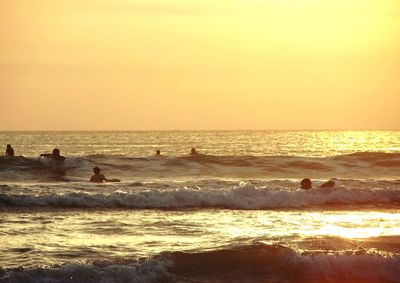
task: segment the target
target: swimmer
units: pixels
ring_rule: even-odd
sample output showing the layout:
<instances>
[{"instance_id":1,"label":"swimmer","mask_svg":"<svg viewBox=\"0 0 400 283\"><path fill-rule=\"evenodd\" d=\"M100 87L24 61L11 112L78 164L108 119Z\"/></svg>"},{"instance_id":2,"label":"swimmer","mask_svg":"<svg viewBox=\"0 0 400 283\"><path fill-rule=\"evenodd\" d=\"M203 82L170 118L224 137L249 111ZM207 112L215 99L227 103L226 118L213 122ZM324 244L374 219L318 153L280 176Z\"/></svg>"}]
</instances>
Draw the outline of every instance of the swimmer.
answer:
<instances>
[{"instance_id":1,"label":"swimmer","mask_svg":"<svg viewBox=\"0 0 400 283\"><path fill-rule=\"evenodd\" d=\"M159 157L160 155L161 157L161 153L160 150L156 150L155 156Z\"/></svg>"},{"instance_id":2,"label":"swimmer","mask_svg":"<svg viewBox=\"0 0 400 283\"><path fill-rule=\"evenodd\" d=\"M65 159L65 157L61 155L60 154L60 150L57 148L53 149L53 150L52 154L41 154L40 157L50 158L57 161L64 161Z\"/></svg>"},{"instance_id":3,"label":"swimmer","mask_svg":"<svg viewBox=\"0 0 400 283\"><path fill-rule=\"evenodd\" d=\"M302 180L300 184L302 189L307 190L311 189L312 187L312 183L310 179L308 178L306 178Z\"/></svg>"},{"instance_id":4,"label":"swimmer","mask_svg":"<svg viewBox=\"0 0 400 283\"><path fill-rule=\"evenodd\" d=\"M65 176L66 172L64 165L65 157L61 155L60 154L60 150L56 148L55 148L51 154L40 154L40 157L43 157L49 160L48 166L49 166L48 170L51 177L55 179L59 179L60 177Z\"/></svg>"},{"instance_id":5,"label":"swimmer","mask_svg":"<svg viewBox=\"0 0 400 283\"><path fill-rule=\"evenodd\" d=\"M108 179L102 174L100 174L101 170L100 168L96 166L96 167L93 168L94 175L91 176L90 181L91 182L101 183L104 182L118 182L121 180L115 179Z\"/></svg>"},{"instance_id":6,"label":"swimmer","mask_svg":"<svg viewBox=\"0 0 400 283\"><path fill-rule=\"evenodd\" d=\"M190 156L191 155L197 155L198 153L195 148L191 148Z\"/></svg>"},{"instance_id":7,"label":"swimmer","mask_svg":"<svg viewBox=\"0 0 400 283\"><path fill-rule=\"evenodd\" d=\"M300 184L301 189L308 190L312 188L312 183L310 179L308 178L306 178L302 180ZM331 188L335 187L336 183L332 180L330 180L320 185L319 188Z\"/></svg>"},{"instance_id":8,"label":"swimmer","mask_svg":"<svg viewBox=\"0 0 400 283\"><path fill-rule=\"evenodd\" d=\"M331 188L335 187L336 183L332 180L330 180L326 182L319 186L321 188Z\"/></svg>"},{"instance_id":9,"label":"swimmer","mask_svg":"<svg viewBox=\"0 0 400 283\"><path fill-rule=\"evenodd\" d=\"M9 157L13 157L14 155L14 150L9 143L8 145L7 143L5 156Z\"/></svg>"}]
</instances>

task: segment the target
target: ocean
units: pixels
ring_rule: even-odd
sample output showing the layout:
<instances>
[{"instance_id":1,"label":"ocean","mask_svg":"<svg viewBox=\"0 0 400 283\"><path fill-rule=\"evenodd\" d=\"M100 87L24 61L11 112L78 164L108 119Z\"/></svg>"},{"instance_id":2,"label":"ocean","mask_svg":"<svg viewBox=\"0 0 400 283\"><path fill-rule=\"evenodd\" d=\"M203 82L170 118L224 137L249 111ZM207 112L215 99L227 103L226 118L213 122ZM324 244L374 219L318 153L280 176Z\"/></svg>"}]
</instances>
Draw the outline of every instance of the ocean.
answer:
<instances>
[{"instance_id":1,"label":"ocean","mask_svg":"<svg viewBox=\"0 0 400 283\"><path fill-rule=\"evenodd\" d=\"M400 282L400 131L128 131L124 132L0 132L0 145L12 144L16 157L0 157L0 282L276 282ZM100 167L107 178L117 178L122 181L98 184L88 182L94 166ZM39 157L40 153L49 153L57 147L67 159L62 163ZM302 178L310 178L314 184L311 190L300 190L299 184ZM326 180L334 180L334 188L319 188ZM198 155L189 155L191 148L196 148ZM161 157L154 156L157 149L161 151Z\"/></svg>"}]
</instances>

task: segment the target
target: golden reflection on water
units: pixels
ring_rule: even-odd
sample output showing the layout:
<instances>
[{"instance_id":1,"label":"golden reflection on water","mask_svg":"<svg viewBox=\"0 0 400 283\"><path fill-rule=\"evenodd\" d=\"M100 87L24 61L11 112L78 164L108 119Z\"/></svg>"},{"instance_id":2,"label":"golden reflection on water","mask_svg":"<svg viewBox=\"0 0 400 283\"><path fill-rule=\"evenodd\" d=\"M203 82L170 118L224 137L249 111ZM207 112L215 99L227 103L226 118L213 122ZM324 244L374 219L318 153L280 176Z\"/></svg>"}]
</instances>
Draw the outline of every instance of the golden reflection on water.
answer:
<instances>
[{"instance_id":1,"label":"golden reflection on water","mask_svg":"<svg viewBox=\"0 0 400 283\"><path fill-rule=\"evenodd\" d=\"M134 156L153 156L155 147L167 156L178 156L187 155L189 149L193 146L199 149L201 153L213 155L246 156L285 156L289 155L322 157L369 151L378 152L400 152L400 131L197 131L190 132L174 131L167 132L151 131L140 131L136 132L49 132L41 133L35 132L23 133L12 133L0 134L0 144L6 144L10 143L24 150L19 154L36 157L38 153L48 151L48 141L58 145L66 156L83 156L95 154Z\"/></svg>"},{"instance_id":2,"label":"golden reflection on water","mask_svg":"<svg viewBox=\"0 0 400 283\"><path fill-rule=\"evenodd\" d=\"M11 257L18 264L45 262L61 262L72 259L78 260L92 256L141 256L145 257L165 251L185 251L208 250L232 244L243 244L259 241L271 244L277 243L296 248L296 243L303 240L324 237L363 238L400 235L400 210L392 209L377 211L281 211L259 210L255 211L239 210L162 211L145 211L69 212L41 212L34 215L17 213L5 213L1 224L2 238L0 250L8 251L0 256L0 263L9 264ZM23 257L13 251L27 247L38 252L33 254L26 253Z\"/></svg>"},{"instance_id":3,"label":"golden reflection on water","mask_svg":"<svg viewBox=\"0 0 400 283\"><path fill-rule=\"evenodd\" d=\"M384 131L316 131L314 132L305 132L309 138L303 137L304 141L303 146L311 151L315 148L315 155L320 155L319 151L323 148L326 150L323 155L330 156L340 154L359 152L391 152L400 151L400 146L394 146L393 142L398 134L398 132ZM295 146L299 146L299 142L295 142Z\"/></svg>"},{"instance_id":4,"label":"golden reflection on water","mask_svg":"<svg viewBox=\"0 0 400 283\"><path fill-rule=\"evenodd\" d=\"M346 238L365 238L389 235L400 235L400 226L397 226L400 220L400 214L390 214L379 212L369 212L355 212L351 214L333 215L314 215L315 219L320 222L319 226L312 230L299 230L299 233L310 236L336 236Z\"/></svg>"},{"instance_id":5,"label":"golden reflection on water","mask_svg":"<svg viewBox=\"0 0 400 283\"><path fill-rule=\"evenodd\" d=\"M352 239L355 238L364 238L384 236L400 235L400 213L393 213L370 211L353 211L349 212L337 211L331 211L323 212L319 211L313 212L302 211L292 212L287 211L275 212L261 211L263 212L251 212L259 215L256 217L247 217L245 223L241 221L234 221L225 227L225 234L230 237L240 238L251 237L269 237L273 238L294 236L304 238L311 237L332 236ZM213 232L217 232L216 228ZM220 224L218 227L222 228Z\"/></svg>"}]
</instances>

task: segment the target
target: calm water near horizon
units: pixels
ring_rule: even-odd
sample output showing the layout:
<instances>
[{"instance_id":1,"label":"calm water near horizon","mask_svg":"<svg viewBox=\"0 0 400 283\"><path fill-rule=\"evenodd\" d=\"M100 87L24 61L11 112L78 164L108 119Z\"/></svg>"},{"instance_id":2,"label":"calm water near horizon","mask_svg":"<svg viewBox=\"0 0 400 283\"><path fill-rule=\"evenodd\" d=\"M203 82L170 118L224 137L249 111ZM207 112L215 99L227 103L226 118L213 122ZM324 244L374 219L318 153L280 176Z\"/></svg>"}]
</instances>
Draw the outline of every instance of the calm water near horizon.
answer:
<instances>
[{"instance_id":1,"label":"calm water near horizon","mask_svg":"<svg viewBox=\"0 0 400 283\"><path fill-rule=\"evenodd\" d=\"M380 152L400 152L400 131L283 131L265 131L76 131L44 131L0 132L0 143L5 144L12 143L21 155L35 156L44 151L50 151L56 146L60 148L65 155L70 156L97 154L105 154L114 155L119 154L139 157L152 155L156 149L160 149L164 154L174 156L189 154L191 146L197 148L201 153L213 155L228 155L232 156L241 155L265 156L269 155L312 156L329 156L359 152L375 151Z\"/></svg>"},{"instance_id":2,"label":"calm water near horizon","mask_svg":"<svg viewBox=\"0 0 400 283\"><path fill-rule=\"evenodd\" d=\"M0 159L0 282L127 282L399 282L400 274L400 131L122 131L118 132L0 132L0 145L12 144L17 157ZM88 182L93 166L99 166L107 177L121 179L120 183L93 184ZM40 153L49 152L56 147L67 157L60 171L52 162L38 157ZM308 191L299 189L299 181L306 176L313 180L314 188ZM317 188L321 184L332 177L337 186L330 189ZM200 155L188 155L193 146ZM156 149L161 149L162 157L153 156Z\"/></svg>"}]
</instances>

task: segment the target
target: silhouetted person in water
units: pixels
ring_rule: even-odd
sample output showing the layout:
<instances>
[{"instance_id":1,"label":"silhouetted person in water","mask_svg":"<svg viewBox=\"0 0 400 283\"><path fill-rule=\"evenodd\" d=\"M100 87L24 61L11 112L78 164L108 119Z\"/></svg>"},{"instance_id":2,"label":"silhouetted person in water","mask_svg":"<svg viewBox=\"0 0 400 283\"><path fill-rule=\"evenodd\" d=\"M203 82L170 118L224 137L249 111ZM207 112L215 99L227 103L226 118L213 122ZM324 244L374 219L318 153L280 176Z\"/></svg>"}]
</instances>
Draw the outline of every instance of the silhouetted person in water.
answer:
<instances>
[{"instance_id":1,"label":"silhouetted person in water","mask_svg":"<svg viewBox=\"0 0 400 283\"><path fill-rule=\"evenodd\" d=\"M61 177L65 175L66 173L64 166L65 157L61 155L60 154L60 150L56 148L55 148L51 154L41 154L40 157L45 157L43 158L49 159L50 163L48 164L49 168L49 173L51 177L57 180Z\"/></svg>"},{"instance_id":2,"label":"silhouetted person in water","mask_svg":"<svg viewBox=\"0 0 400 283\"><path fill-rule=\"evenodd\" d=\"M302 180L300 184L302 190L303 189L308 190L312 188L312 183L310 179L308 178L306 178ZM330 180L326 182L319 186L319 188L332 188L336 185L334 181L332 180Z\"/></svg>"},{"instance_id":3,"label":"silhouetted person in water","mask_svg":"<svg viewBox=\"0 0 400 283\"><path fill-rule=\"evenodd\" d=\"M312 188L312 183L310 179L308 178L306 178L302 180L300 184L302 189L308 190Z\"/></svg>"},{"instance_id":4,"label":"silhouetted person in water","mask_svg":"<svg viewBox=\"0 0 400 283\"><path fill-rule=\"evenodd\" d=\"M326 182L321 185L320 184L320 188L331 188L335 187L336 184L335 183L333 180L330 180Z\"/></svg>"},{"instance_id":5,"label":"silhouetted person in water","mask_svg":"<svg viewBox=\"0 0 400 283\"><path fill-rule=\"evenodd\" d=\"M91 182L97 182L99 183L107 181L106 177L102 174L100 174L101 170L99 167L94 167L93 169L94 175L91 176L90 181Z\"/></svg>"},{"instance_id":6,"label":"silhouetted person in water","mask_svg":"<svg viewBox=\"0 0 400 283\"><path fill-rule=\"evenodd\" d=\"M193 155L197 155L198 153L195 148L192 148L191 151L191 153L189 154Z\"/></svg>"},{"instance_id":7,"label":"silhouetted person in water","mask_svg":"<svg viewBox=\"0 0 400 283\"><path fill-rule=\"evenodd\" d=\"M116 179L107 179L104 175L100 173L101 171L101 169L97 166L93 168L94 175L91 176L90 181L91 182L101 183L104 182L120 182L120 180Z\"/></svg>"},{"instance_id":8,"label":"silhouetted person in water","mask_svg":"<svg viewBox=\"0 0 400 283\"><path fill-rule=\"evenodd\" d=\"M156 150L156 152L155 156L161 156L161 154L160 150Z\"/></svg>"},{"instance_id":9,"label":"silhouetted person in water","mask_svg":"<svg viewBox=\"0 0 400 283\"><path fill-rule=\"evenodd\" d=\"M5 156L9 157L13 157L14 155L14 150L11 146L10 144L7 144L6 148L6 152Z\"/></svg>"},{"instance_id":10,"label":"silhouetted person in water","mask_svg":"<svg viewBox=\"0 0 400 283\"><path fill-rule=\"evenodd\" d=\"M39 155L42 157L50 158L56 161L64 161L65 159L65 157L61 155L60 154L60 150L56 148L54 149L53 150L52 154L43 154Z\"/></svg>"}]
</instances>

